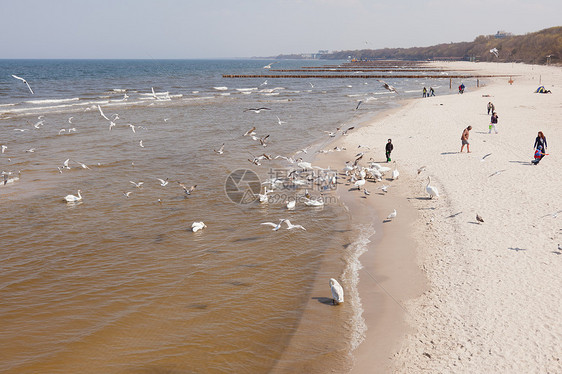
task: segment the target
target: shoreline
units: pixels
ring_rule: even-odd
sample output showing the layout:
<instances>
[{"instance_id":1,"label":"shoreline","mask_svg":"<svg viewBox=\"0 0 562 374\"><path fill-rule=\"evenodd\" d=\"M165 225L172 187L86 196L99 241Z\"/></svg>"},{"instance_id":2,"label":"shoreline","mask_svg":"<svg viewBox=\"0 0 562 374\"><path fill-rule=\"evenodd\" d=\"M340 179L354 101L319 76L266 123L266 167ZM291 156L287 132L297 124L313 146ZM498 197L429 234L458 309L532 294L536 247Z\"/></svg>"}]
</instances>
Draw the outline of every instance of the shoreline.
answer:
<instances>
[{"instance_id":1,"label":"shoreline","mask_svg":"<svg viewBox=\"0 0 562 374\"><path fill-rule=\"evenodd\" d=\"M556 321L560 305L558 294L562 283L558 275L562 257L556 249L556 242L562 242L562 232L548 213L560 211L559 192L562 188L562 182L556 171L561 158L553 151L562 138L556 123L562 111L559 91L562 87L562 68L516 64L470 63L439 63L450 69L467 66L488 72L513 74L515 81L512 86L503 78L491 79L477 90L470 82L464 95L442 95L426 99L413 100L392 113L382 116L352 132L345 141L348 149L355 151L357 144L375 144L376 148L365 155L380 160L386 138L393 138L400 177L389 190L388 196L377 200L376 214L387 214L393 209L384 204L399 204L401 199L413 212L410 223L402 221L404 208L397 205L399 214L395 221L384 225L381 243L375 239L361 259L363 266L359 288L368 330L365 340L353 354L355 361L352 373L368 372L374 368L382 372L554 372L562 370L562 359L556 349L562 339L562 329ZM427 277L427 286L413 289L399 267L402 263L384 256L400 248L403 244L390 244L405 229L411 233L414 251L401 256L413 259L416 268ZM364 280L369 266L376 276L390 275L385 281L397 301L404 305L406 313L396 306L389 317L380 310L388 306ZM550 157L536 167L530 167L533 140L540 129L548 136ZM500 116L499 135L487 133L489 118L485 110L487 101L493 101ZM470 139L472 154L458 153L460 132L469 124L473 126ZM429 175L442 194L439 199L429 200L424 190ZM553 95L534 94L540 83L553 90ZM483 215L486 223L479 225L474 218L477 213ZM534 194L536 180L541 180L541 194ZM370 202L377 184L364 186L371 191ZM424 164L426 170L418 177L415 171ZM412 292L399 296L400 287ZM350 206L350 212L354 217L356 213Z\"/></svg>"}]
</instances>

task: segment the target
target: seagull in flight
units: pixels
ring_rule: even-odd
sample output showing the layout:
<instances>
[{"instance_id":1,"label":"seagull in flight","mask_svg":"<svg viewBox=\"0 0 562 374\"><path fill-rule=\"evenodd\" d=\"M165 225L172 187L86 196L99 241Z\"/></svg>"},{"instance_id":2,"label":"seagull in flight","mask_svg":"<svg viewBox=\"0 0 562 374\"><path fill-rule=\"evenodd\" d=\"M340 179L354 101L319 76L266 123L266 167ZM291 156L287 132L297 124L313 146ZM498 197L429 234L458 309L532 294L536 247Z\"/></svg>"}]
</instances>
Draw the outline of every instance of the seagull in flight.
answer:
<instances>
[{"instance_id":1,"label":"seagull in flight","mask_svg":"<svg viewBox=\"0 0 562 374\"><path fill-rule=\"evenodd\" d=\"M168 180L168 178L165 180L159 178L155 178L160 182L160 185L164 187L165 186L169 183Z\"/></svg>"},{"instance_id":2,"label":"seagull in flight","mask_svg":"<svg viewBox=\"0 0 562 374\"><path fill-rule=\"evenodd\" d=\"M263 66L264 69L271 69L271 67L274 63L275 64L279 62L273 62L267 65Z\"/></svg>"},{"instance_id":3,"label":"seagull in flight","mask_svg":"<svg viewBox=\"0 0 562 374\"><path fill-rule=\"evenodd\" d=\"M391 92L393 92L398 93L394 87L385 82L381 80L377 80L382 83L383 83L383 87L390 91Z\"/></svg>"},{"instance_id":4,"label":"seagull in flight","mask_svg":"<svg viewBox=\"0 0 562 374\"><path fill-rule=\"evenodd\" d=\"M12 75L13 78L23 81L27 86L31 93L31 94L35 94L34 93L27 81L25 79L15 75Z\"/></svg>"},{"instance_id":5,"label":"seagull in flight","mask_svg":"<svg viewBox=\"0 0 562 374\"><path fill-rule=\"evenodd\" d=\"M281 125L285 123L287 122L285 121L279 120L281 119L277 116L276 116L278 120L278 124Z\"/></svg>"},{"instance_id":6,"label":"seagull in flight","mask_svg":"<svg viewBox=\"0 0 562 374\"><path fill-rule=\"evenodd\" d=\"M255 132L256 128L255 126L253 127L244 134L243 136L251 136L256 134Z\"/></svg>"},{"instance_id":7,"label":"seagull in flight","mask_svg":"<svg viewBox=\"0 0 562 374\"><path fill-rule=\"evenodd\" d=\"M137 183L133 181L130 181L131 184L135 185L135 187L140 188L138 189L142 188L142 184L143 186L144 182L139 182Z\"/></svg>"},{"instance_id":8,"label":"seagull in flight","mask_svg":"<svg viewBox=\"0 0 562 374\"><path fill-rule=\"evenodd\" d=\"M139 142L139 146L143 148L144 148L143 141L144 140L140 140Z\"/></svg>"},{"instance_id":9,"label":"seagull in flight","mask_svg":"<svg viewBox=\"0 0 562 374\"><path fill-rule=\"evenodd\" d=\"M260 113L262 111L267 110L271 110L270 108L262 107L258 108L249 108L244 110L244 112L249 111L253 111L255 113Z\"/></svg>"},{"instance_id":10,"label":"seagull in flight","mask_svg":"<svg viewBox=\"0 0 562 374\"><path fill-rule=\"evenodd\" d=\"M190 187L189 188L182 183L178 181L176 182L183 188L186 195L191 195L191 194L195 189L197 186L198 185L194 185Z\"/></svg>"},{"instance_id":11,"label":"seagull in flight","mask_svg":"<svg viewBox=\"0 0 562 374\"><path fill-rule=\"evenodd\" d=\"M100 105L98 105L98 108L100 113L102 117L111 122L109 118L106 116L105 115L102 110Z\"/></svg>"},{"instance_id":12,"label":"seagull in flight","mask_svg":"<svg viewBox=\"0 0 562 374\"><path fill-rule=\"evenodd\" d=\"M136 126L132 124L128 124L128 125L131 129L133 132L134 133L136 133L135 127Z\"/></svg>"},{"instance_id":13,"label":"seagull in flight","mask_svg":"<svg viewBox=\"0 0 562 374\"><path fill-rule=\"evenodd\" d=\"M221 147L220 147L218 151L216 150L212 150L216 153L220 155L222 155L224 153L224 149L225 143L223 143Z\"/></svg>"},{"instance_id":14,"label":"seagull in flight","mask_svg":"<svg viewBox=\"0 0 562 374\"><path fill-rule=\"evenodd\" d=\"M265 222L261 223L261 225L265 225L273 227L272 231L278 231L281 227L282 223L285 221L284 219L280 219L278 224L276 224L272 222Z\"/></svg>"}]
</instances>

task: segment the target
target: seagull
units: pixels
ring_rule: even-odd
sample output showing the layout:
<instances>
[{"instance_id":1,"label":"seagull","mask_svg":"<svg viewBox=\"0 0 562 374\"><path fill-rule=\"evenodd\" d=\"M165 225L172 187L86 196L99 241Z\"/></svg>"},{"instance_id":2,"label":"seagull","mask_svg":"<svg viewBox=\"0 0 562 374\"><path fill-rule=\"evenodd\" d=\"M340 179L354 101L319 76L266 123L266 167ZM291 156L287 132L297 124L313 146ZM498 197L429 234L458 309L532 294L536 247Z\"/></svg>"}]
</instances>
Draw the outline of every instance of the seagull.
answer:
<instances>
[{"instance_id":1,"label":"seagull","mask_svg":"<svg viewBox=\"0 0 562 374\"><path fill-rule=\"evenodd\" d=\"M264 69L271 69L271 65L278 63L279 62L273 62L267 65L263 66Z\"/></svg>"},{"instance_id":2,"label":"seagull","mask_svg":"<svg viewBox=\"0 0 562 374\"><path fill-rule=\"evenodd\" d=\"M484 223L484 221L482 217L480 215L476 214L476 220L481 223Z\"/></svg>"},{"instance_id":3,"label":"seagull","mask_svg":"<svg viewBox=\"0 0 562 374\"><path fill-rule=\"evenodd\" d=\"M281 227L282 223L286 220L283 219L280 219L278 224L276 224L272 222L264 222L260 224L263 225L271 226L273 227L272 231L278 231Z\"/></svg>"},{"instance_id":4,"label":"seagull","mask_svg":"<svg viewBox=\"0 0 562 374\"><path fill-rule=\"evenodd\" d=\"M116 124L112 121L110 121L109 130L110 132L111 130Z\"/></svg>"},{"instance_id":5,"label":"seagull","mask_svg":"<svg viewBox=\"0 0 562 374\"><path fill-rule=\"evenodd\" d=\"M14 131L18 131L23 132L27 131L29 129L14 129Z\"/></svg>"},{"instance_id":6,"label":"seagull","mask_svg":"<svg viewBox=\"0 0 562 374\"><path fill-rule=\"evenodd\" d=\"M277 116L276 116L278 120L278 124L281 125L285 123L287 122L285 121L279 120L281 119Z\"/></svg>"},{"instance_id":7,"label":"seagull","mask_svg":"<svg viewBox=\"0 0 562 374\"><path fill-rule=\"evenodd\" d=\"M66 159L63 163L64 168L69 169L70 169L69 163L70 159Z\"/></svg>"},{"instance_id":8,"label":"seagull","mask_svg":"<svg viewBox=\"0 0 562 374\"><path fill-rule=\"evenodd\" d=\"M181 183L178 181L176 182L183 188L186 195L191 195L191 194L195 189L197 186L198 185L194 185L188 188L182 183Z\"/></svg>"},{"instance_id":9,"label":"seagull","mask_svg":"<svg viewBox=\"0 0 562 374\"><path fill-rule=\"evenodd\" d=\"M244 134L243 136L251 136L256 134L255 132L256 128L255 126L253 127Z\"/></svg>"},{"instance_id":10,"label":"seagull","mask_svg":"<svg viewBox=\"0 0 562 374\"><path fill-rule=\"evenodd\" d=\"M139 182L137 183L133 181L130 181L131 184L135 185L135 187L140 188L138 189L142 188L142 184L143 186L144 182Z\"/></svg>"},{"instance_id":11,"label":"seagull","mask_svg":"<svg viewBox=\"0 0 562 374\"><path fill-rule=\"evenodd\" d=\"M44 121L42 120L40 120L40 121L34 124L33 126L37 129L39 129L40 126L44 125Z\"/></svg>"},{"instance_id":12,"label":"seagull","mask_svg":"<svg viewBox=\"0 0 562 374\"><path fill-rule=\"evenodd\" d=\"M330 287L333 299L333 305L337 305L344 302L344 292L342 286L333 278L331 278L329 282Z\"/></svg>"},{"instance_id":13,"label":"seagull","mask_svg":"<svg viewBox=\"0 0 562 374\"><path fill-rule=\"evenodd\" d=\"M79 162L76 163L80 164L83 169L90 169L86 164Z\"/></svg>"},{"instance_id":14,"label":"seagull","mask_svg":"<svg viewBox=\"0 0 562 374\"><path fill-rule=\"evenodd\" d=\"M2 145L1 148L1 152L2 154L6 152L5 151L8 147L6 145Z\"/></svg>"},{"instance_id":15,"label":"seagull","mask_svg":"<svg viewBox=\"0 0 562 374\"><path fill-rule=\"evenodd\" d=\"M255 113L259 113L264 110L271 110L270 108L262 107L258 108L249 108L244 110L244 112L249 111L253 111Z\"/></svg>"},{"instance_id":16,"label":"seagull","mask_svg":"<svg viewBox=\"0 0 562 374\"><path fill-rule=\"evenodd\" d=\"M481 160L482 162L493 153L489 153L485 155L484 155Z\"/></svg>"},{"instance_id":17,"label":"seagull","mask_svg":"<svg viewBox=\"0 0 562 374\"><path fill-rule=\"evenodd\" d=\"M31 148L25 151L27 153L31 153L35 152L35 148Z\"/></svg>"},{"instance_id":18,"label":"seagull","mask_svg":"<svg viewBox=\"0 0 562 374\"><path fill-rule=\"evenodd\" d=\"M421 166L421 167L417 169L417 173L418 175L422 172L426 170L426 166Z\"/></svg>"},{"instance_id":19,"label":"seagull","mask_svg":"<svg viewBox=\"0 0 562 374\"><path fill-rule=\"evenodd\" d=\"M124 196L128 198L129 198L129 197L132 192L130 191L128 192L123 193Z\"/></svg>"},{"instance_id":20,"label":"seagull","mask_svg":"<svg viewBox=\"0 0 562 374\"><path fill-rule=\"evenodd\" d=\"M369 196L370 194L370 192L366 189L364 187L363 191L366 196Z\"/></svg>"},{"instance_id":21,"label":"seagull","mask_svg":"<svg viewBox=\"0 0 562 374\"><path fill-rule=\"evenodd\" d=\"M388 191L389 186L385 185L384 185L381 187L380 188L383 192L387 193Z\"/></svg>"},{"instance_id":22,"label":"seagull","mask_svg":"<svg viewBox=\"0 0 562 374\"><path fill-rule=\"evenodd\" d=\"M81 191L82 190L77 190L78 196L72 195L70 194L64 197L64 201L65 200L70 203L77 202L82 200Z\"/></svg>"},{"instance_id":23,"label":"seagull","mask_svg":"<svg viewBox=\"0 0 562 374\"><path fill-rule=\"evenodd\" d=\"M71 125L72 123L72 119L75 118L71 116L71 117L68 118L68 121Z\"/></svg>"},{"instance_id":24,"label":"seagull","mask_svg":"<svg viewBox=\"0 0 562 374\"><path fill-rule=\"evenodd\" d=\"M64 132L67 130L63 128L64 129L60 129L58 133L58 135L62 135L60 134Z\"/></svg>"},{"instance_id":25,"label":"seagull","mask_svg":"<svg viewBox=\"0 0 562 374\"><path fill-rule=\"evenodd\" d=\"M292 229L301 229L305 231L307 230L301 225L294 225L289 221L291 220L285 219L284 221L287 225L287 229L291 230Z\"/></svg>"},{"instance_id":26,"label":"seagull","mask_svg":"<svg viewBox=\"0 0 562 374\"><path fill-rule=\"evenodd\" d=\"M490 53L494 54L497 58L499 57L498 52L499 52L497 48L492 48L494 49L490 49Z\"/></svg>"},{"instance_id":27,"label":"seagull","mask_svg":"<svg viewBox=\"0 0 562 374\"><path fill-rule=\"evenodd\" d=\"M140 140L139 142L139 146L143 148L144 148L143 141L144 140Z\"/></svg>"},{"instance_id":28,"label":"seagull","mask_svg":"<svg viewBox=\"0 0 562 374\"><path fill-rule=\"evenodd\" d=\"M387 220L391 220L393 219L397 216L397 212L395 208L392 213L391 213L387 216Z\"/></svg>"},{"instance_id":29,"label":"seagull","mask_svg":"<svg viewBox=\"0 0 562 374\"><path fill-rule=\"evenodd\" d=\"M431 177L429 175L428 178L428 183L426 187L426 190L432 200L434 196L438 198L439 197L439 193L437 188L433 186L430 185L431 181Z\"/></svg>"},{"instance_id":30,"label":"seagull","mask_svg":"<svg viewBox=\"0 0 562 374\"><path fill-rule=\"evenodd\" d=\"M377 80L382 83L383 83L383 87L390 91L391 92L398 93L394 87L385 82L381 80Z\"/></svg>"},{"instance_id":31,"label":"seagull","mask_svg":"<svg viewBox=\"0 0 562 374\"><path fill-rule=\"evenodd\" d=\"M266 142L270 135L268 135L264 136L265 137L259 139L260 143L264 148L265 146L266 148L267 144Z\"/></svg>"},{"instance_id":32,"label":"seagull","mask_svg":"<svg viewBox=\"0 0 562 374\"><path fill-rule=\"evenodd\" d=\"M329 137L335 137L337 132L325 131L324 132L328 134Z\"/></svg>"},{"instance_id":33,"label":"seagull","mask_svg":"<svg viewBox=\"0 0 562 374\"><path fill-rule=\"evenodd\" d=\"M312 89L313 87L314 89L314 86L310 81L309 83Z\"/></svg>"},{"instance_id":34,"label":"seagull","mask_svg":"<svg viewBox=\"0 0 562 374\"><path fill-rule=\"evenodd\" d=\"M204 222L200 221L202 222L193 222L192 227L193 228L191 228L193 232L196 232L203 229L207 227L204 223Z\"/></svg>"},{"instance_id":35,"label":"seagull","mask_svg":"<svg viewBox=\"0 0 562 374\"><path fill-rule=\"evenodd\" d=\"M132 124L128 124L128 125L131 129L133 132L134 133L136 133L135 126Z\"/></svg>"},{"instance_id":36,"label":"seagull","mask_svg":"<svg viewBox=\"0 0 562 374\"><path fill-rule=\"evenodd\" d=\"M216 153L220 155L222 155L224 153L224 149L225 143L223 143L221 147L220 147L218 151L216 150L212 150Z\"/></svg>"},{"instance_id":37,"label":"seagull","mask_svg":"<svg viewBox=\"0 0 562 374\"><path fill-rule=\"evenodd\" d=\"M168 180L168 178L165 180L159 178L155 178L160 182L160 185L164 187L165 186L169 183Z\"/></svg>"},{"instance_id":38,"label":"seagull","mask_svg":"<svg viewBox=\"0 0 562 374\"><path fill-rule=\"evenodd\" d=\"M291 210L295 208L296 204L296 200L292 200L290 201L286 201L286 205L287 209Z\"/></svg>"},{"instance_id":39,"label":"seagull","mask_svg":"<svg viewBox=\"0 0 562 374\"><path fill-rule=\"evenodd\" d=\"M13 78L23 81L27 86L31 93L31 94L35 94L34 93L27 81L25 79L15 75L12 75Z\"/></svg>"},{"instance_id":40,"label":"seagull","mask_svg":"<svg viewBox=\"0 0 562 374\"><path fill-rule=\"evenodd\" d=\"M106 117L102 110L100 105L98 105L98 108L100 113L102 117L109 121L110 121L108 117Z\"/></svg>"}]
</instances>

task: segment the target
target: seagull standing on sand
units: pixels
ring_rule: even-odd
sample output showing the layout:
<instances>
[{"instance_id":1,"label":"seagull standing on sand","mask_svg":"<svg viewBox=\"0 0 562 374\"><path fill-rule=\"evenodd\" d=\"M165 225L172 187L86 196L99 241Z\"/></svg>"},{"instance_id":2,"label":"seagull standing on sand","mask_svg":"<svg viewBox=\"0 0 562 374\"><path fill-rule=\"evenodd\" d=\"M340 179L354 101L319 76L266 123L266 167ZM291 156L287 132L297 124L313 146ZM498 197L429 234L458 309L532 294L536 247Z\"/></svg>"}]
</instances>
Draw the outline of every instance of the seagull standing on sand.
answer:
<instances>
[{"instance_id":1,"label":"seagull standing on sand","mask_svg":"<svg viewBox=\"0 0 562 374\"><path fill-rule=\"evenodd\" d=\"M391 213L387 216L387 220L391 220L393 219L397 216L397 212L395 208L392 213Z\"/></svg>"},{"instance_id":2,"label":"seagull standing on sand","mask_svg":"<svg viewBox=\"0 0 562 374\"><path fill-rule=\"evenodd\" d=\"M482 217L480 215L476 214L476 220L480 223L484 223L484 221Z\"/></svg>"},{"instance_id":3,"label":"seagull standing on sand","mask_svg":"<svg viewBox=\"0 0 562 374\"><path fill-rule=\"evenodd\" d=\"M344 302L344 292L342 286L333 278L331 278L329 282L333 299L333 305L337 305Z\"/></svg>"},{"instance_id":4,"label":"seagull standing on sand","mask_svg":"<svg viewBox=\"0 0 562 374\"><path fill-rule=\"evenodd\" d=\"M15 75L12 75L13 78L23 81L27 86L31 93L31 94L35 94L34 93L27 81L25 79Z\"/></svg>"}]
</instances>

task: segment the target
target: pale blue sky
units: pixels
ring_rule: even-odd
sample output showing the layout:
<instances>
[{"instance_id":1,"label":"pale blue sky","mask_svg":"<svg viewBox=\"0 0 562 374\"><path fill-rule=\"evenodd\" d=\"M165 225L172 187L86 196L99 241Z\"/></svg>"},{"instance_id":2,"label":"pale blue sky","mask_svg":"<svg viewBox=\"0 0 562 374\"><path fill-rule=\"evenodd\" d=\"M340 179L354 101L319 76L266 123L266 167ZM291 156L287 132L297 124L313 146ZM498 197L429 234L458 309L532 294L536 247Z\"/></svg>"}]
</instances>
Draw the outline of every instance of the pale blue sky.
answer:
<instances>
[{"instance_id":1,"label":"pale blue sky","mask_svg":"<svg viewBox=\"0 0 562 374\"><path fill-rule=\"evenodd\" d=\"M2 12L0 27L0 58L215 58L269 56L284 53L296 53L370 48L426 46L446 42L471 41L478 35L494 34L498 29L520 34L562 25L562 0L417 0L185 0L100 0L92 1L70 0L0 0Z\"/></svg>"}]
</instances>

